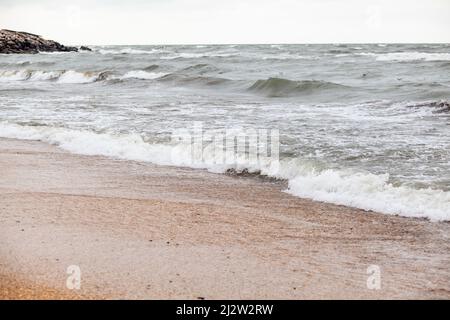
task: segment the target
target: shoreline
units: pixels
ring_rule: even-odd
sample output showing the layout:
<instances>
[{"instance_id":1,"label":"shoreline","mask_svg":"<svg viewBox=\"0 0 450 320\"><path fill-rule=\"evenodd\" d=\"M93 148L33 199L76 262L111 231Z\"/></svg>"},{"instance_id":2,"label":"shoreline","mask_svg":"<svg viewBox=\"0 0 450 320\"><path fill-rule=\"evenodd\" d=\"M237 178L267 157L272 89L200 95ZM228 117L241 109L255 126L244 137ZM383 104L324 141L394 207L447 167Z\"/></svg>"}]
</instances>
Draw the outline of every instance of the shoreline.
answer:
<instances>
[{"instance_id":1,"label":"shoreline","mask_svg":"<svg viewBox=\"0 0 450 320\"><path fill-rule=\"evenodd\" d=\"M417 188L389 181L389 174L375 174L371 172L341 169L315 170L314 165L310 168L307 163L296 163L295 158L281 158L278 165L273 166L271 160L260 162L256 165L245 160L241 163L237 161L231 165L231 171L233 167L250 168L260 177L288 182L283 191L298 197L314 201L335 204L363 210L369 212L376 212L411 218L424 218L434 222L450 220L448 206L450 199L450 193L446 190L427 188ZM161 143L147 143L139 136L128 134L115 136L108 133L97 133L87 130L77 130L54 127L0 123L1 137L28 140L32 139L55 145L66 151L80 155L101 156L128 161L151 163L155 165L175 167L187 167L195 170L199 169L214 173L222 173L227 174L230 166L221 164L217 165L204 160L197 163L190 163L191 155L183 143L173 145ZM214 156L214 152L205 148L204 156L209 157Z\"/></svg>"},{"instance_id":2,"label":"shoreline","mask_svg":"<svg viewBox=\"0 0 450 320\"><path fill-rule=\"evenodd\" d=\"M0 138L0 165L4 170L0 185L0 299L52 297L75 298L103 297L109 299L129 298L144 299L288 299L360 298L372 299L450 298L449 238L450 224L388 215L298 198L282 192L282 184L255 178L221 175L187 168L165 167L146 163L72 154L42 142ZM79 265L82 271L82 287L76 294L65 287L68 265ZM367 289L367 268L375 264L381 268L381 290Z\"/></svg>"}]
</instances>

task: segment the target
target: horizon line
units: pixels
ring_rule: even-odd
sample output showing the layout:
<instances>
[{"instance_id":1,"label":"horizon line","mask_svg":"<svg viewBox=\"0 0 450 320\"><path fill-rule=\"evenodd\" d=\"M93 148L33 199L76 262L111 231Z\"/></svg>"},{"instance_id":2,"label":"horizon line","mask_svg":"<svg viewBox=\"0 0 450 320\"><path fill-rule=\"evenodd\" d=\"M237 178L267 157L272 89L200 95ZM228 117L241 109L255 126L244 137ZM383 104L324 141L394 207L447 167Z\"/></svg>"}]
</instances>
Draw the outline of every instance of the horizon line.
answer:
<instances>
[{"instance_id":1,"label":"horizon line","mask_svg":"<svg viewBox=\"0 0 450 320\"><path fill-rule=\"evenodd\" d=\"M209 46L232 45L371 45L375 44L398 45L413 45L417 44L422 45L450 45L450 42L315 42L293 43L284 43L279 43L165 43L157 43L125 44L69 44L75 46L79 45L92 46L190 46L199 45Z\"/></svg>"}]
</instances>

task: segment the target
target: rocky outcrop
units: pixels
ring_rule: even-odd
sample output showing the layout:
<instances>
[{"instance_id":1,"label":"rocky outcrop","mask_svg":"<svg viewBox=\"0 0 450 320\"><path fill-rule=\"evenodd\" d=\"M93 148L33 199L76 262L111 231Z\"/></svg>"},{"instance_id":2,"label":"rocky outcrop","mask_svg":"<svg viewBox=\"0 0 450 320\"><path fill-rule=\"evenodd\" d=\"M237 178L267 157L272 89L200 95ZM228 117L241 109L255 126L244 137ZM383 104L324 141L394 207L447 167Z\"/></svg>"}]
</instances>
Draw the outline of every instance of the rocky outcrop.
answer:
<instances>
[{"instance_id":1,"label":"rocky outcrop","mask_svg":"<svg viewBox=\"0 0 450 320\"><path fill-rule=\"evenodd\" d=\"M76 52L79 50L75 47L71 47L65 46L55 41L42 39L42 37L37 35L25 32L18 32L4 29L0 31L0 53L7 54L19 53L32 54L42 52L69 52L73 51Z\"/></svg>"},{"instance_id":2,"label":"rocky outcrop","mask_svg":"<svg viewBox=\"0 0 450 320\"><path fill-rule=\"evenodd\" d=\"M93 50L88 47L86 46L81 46L79 49L82 51L91 51Z\"/></svg>"}]
</instances>

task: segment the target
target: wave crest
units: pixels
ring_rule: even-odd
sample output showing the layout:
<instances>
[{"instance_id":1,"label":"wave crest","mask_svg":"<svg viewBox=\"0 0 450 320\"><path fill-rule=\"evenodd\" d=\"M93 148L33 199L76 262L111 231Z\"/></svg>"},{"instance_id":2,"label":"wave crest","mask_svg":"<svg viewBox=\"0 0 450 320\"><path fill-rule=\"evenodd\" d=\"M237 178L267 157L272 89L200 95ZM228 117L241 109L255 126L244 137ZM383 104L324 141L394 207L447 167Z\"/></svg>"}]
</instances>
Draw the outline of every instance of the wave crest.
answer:
<instances>
[{"instance_id":1,"label":"wave crest","mask_svg":"<svg viewBox=\"0 0 450 320\"><path fill-rule=\"evenodd\" d=\"M11 71L4 71L0 72L0 82L21 81L56 81L60 83L68 83L72 84L81 83L89 83L97 81L102 74L102 72L80 72L72 70L53 71L31 70L15 70Z\"/></svg>"},{"instance_id":2,"label":"wave crest","mask_svg":"<svg viewBox=\"0 0 450 320\"><path fill-rule=\"evenodd\" d=\"M249 91L260 93L270 97L282 97L299 95L310 94L320 91L329 90L337 90L347 88L346 86L324 81L310 80L296 81L280 78L270 78L266 80L257 80L253 85L248 88Z\"/></svg>"},{"instance_id":3,"label":"wave crest","mask_svg":"<svg viewBox=\"0 0 450 320\"><path fill-rule=\"evenodd\" d=\"M166 75L166 73L156 72L149 72L141 70L136 70L134 71L130 71L123 75L124 76L119 77L120 80L131 79L150 80L156 79L162 77Z\"/></svg>"},{"instance_id":4,"label":"wave crest","mask_svg":"<svg viewBox=\"0 0 450 320\"><path fill-rule=\"evenodd\" d=\"M164 52L165 51L157 49L145 50L129 48L125 48L121 49L99 49L94 51L103 55L131 55L136 54L140 55L147 54L152 54Z\"/></svg>"},{"instance_id":5,"label":"wave crest","mask_svg":"<svg viewBox=\"0 0 450 320\"><path fill-rule=\"evenodd\" d=\"M165 82L173 82L181 84L193 85L204 86L213 86L225 84L233 80L228 79L216 77L198 76L189 76L175 73L171 73L164 76L158 79L159 80Z\"/></svg>"},{"instance_id":6,"label":"wave crest","mask_svg":"<svg viewBox=\"0 0 450 320\"><path fill-rule=\"evenodd\" d=\"M166 73L149 72L142 70L135 70L127 72L123 76L118 76L109 71L89 71L83 72L72 70L49 71L35 70L17 70L15 71L0 71L0 82L23 81L53 81L64 84L84 84L102 81L115 80L125 80L129 79L150 80L162 77L166 75Z\"/></svg>"}]
</instances>

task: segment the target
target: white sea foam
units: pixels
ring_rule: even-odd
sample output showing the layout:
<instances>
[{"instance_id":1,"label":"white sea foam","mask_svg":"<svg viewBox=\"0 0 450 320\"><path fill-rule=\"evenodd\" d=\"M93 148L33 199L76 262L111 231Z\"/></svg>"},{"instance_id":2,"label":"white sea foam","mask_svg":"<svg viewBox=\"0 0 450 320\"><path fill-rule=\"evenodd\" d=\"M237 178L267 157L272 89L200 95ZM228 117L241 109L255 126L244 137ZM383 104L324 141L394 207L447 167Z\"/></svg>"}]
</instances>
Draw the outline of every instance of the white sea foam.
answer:
<instances>
[{"instance_id":1,"label":"white sea foam","mask_svg":"<svg viewBox=\"0 0 450 320\"><path fill-rule=\"evenodd\" d=\"M406 61L404 62L413 61L450 61L450 53L439 53L417 52L395 52L378 54L369 52L370 53L360 53L357 55L362 55L371 56L375 57L377 61Z\"/></svg>"},{"instance_id":2,"label":"white sea foam","mask_svg":"<svg viewBox=\"0 0 450 320\"><path fill-rule=\"evenodd\" d=\"M276 54L261 56L255 56L251 58L259 58L263 60L317 60L320 58L316 56L307 56L303 55L286 53L287 54Z\"/></svg>"},{"instance_id":3,"label":"white sea foam","mask_svg":"<svg viewBox=\"0 0 450 320\"><path fill-rule=\"evenodd\" d=\"M96 81L98 77L98 74L89 72L79 72L71 70L69 70L64 72L59 76L58 81L59 83L74 84L79 84L90 83Z\"/></svg>"},{"instance_id":4,"label":"white sea foam","mask_svg":"<svg viewBox=\"0 0 450 320\"><path fill-rule=\"evenodd\" d=\"M96 82L99 78L101 72L81 72L73 70L62 71L22 70L18 70L14 71L0 71L0 82L23 81L48 81L55 80L59 83L66 84L82 84ZM147 80L156 79L166 75L166 73L148 72L141 70L133 70L135 71L130 71L121 76L115 76L111 75L104 78L107 79L118 79L122 80L127 79L140 79Z\"/></svg>"},{"instance_id":5,"label":"white sea foam","mask_svg":"<svg viewBox=\"0 0 450 320\"><path fill-rule=\"evenodd\" d=\"M153 54L158 53L163 51L158 49L144 50L129 48L124 48L119 50L113 49L100 49L95 51L97 52L104 55L115 54L141 54L139 55L146 54Z\"/></svg>"},{"instance_id":6,"label":"white sea foam","mask_svg":"<svg viewBox=\"0 0 450 320\"><path fill-rule=\"evenodd\" d=\"M70 152L87 155L100 155L130 160L150 162L161 165L189 166L196 168L204 168L214 172L224 172L232 167L238 171L245 169L273 177L289 180L288 192L294 195L315 200L351 206L367 210L371 210L408 217L427 218L433 221L450 221L450 192L428 189L416 189L404 186L395 186L390 183L388 175L375 175L370 173L345 170L319 169L317 165L297 159L285 159L278 163L266 159L258 164L247 165L245 158L238 157L235 163L230 163L226 165L215 165L208 159L213 157L206 148L205 157L202 162L191 163L191 146L183 144L150 144L144 141L143 136L136 134L126 134L118 135L105 133L99 134L89 131L82 131L42 126L23 126L6 123L0 123L0 136L3 137L32 140L39 140L54 144Z\"/></svg>"},{"instance_id":7,"label":"white sea foam","mask_svg":"<svg viewBox=\"0 0 450 320\"><path fill-rule=\"evenodd\" d=\"M31 81L46 81L56 79L61 76L61 72L55 71L34 71L36 72L32 72L30 77L26 80Z\"/></svg>"},{"instance_id":8,"label":"white sea foam","mask_svg":"<svg viewBox=\"0 0 450 320\"><path fill-rule=\"evenodd\" d=\"M436 53L416 52L401 52L397 53L388 53L378 56L377 59L379 61L414 61L418 60L431 61L450 61L450 53Z\"/></svg>"},{"instance_id":9,"label":"white sea foam","mask_svg":"<svg viewBox=\"0 0 450 320\"><path fill-rule=\"evenodd\" d=\"M147 80L156 79L166 75L166 73L154 72L148 72L140 70L136 70L134 71L130 71L119 78L122 79L140 79Z\"/></svg>"},{"instance_id":10,"label":"white sea foam","mask_svg":"<svg viewBox=\"0 0 450 320\"><path fill-rule=\"evenodd\" d=\"M56 51L54 52L39 52L39 54L44 55L61 55L72 54L76 54L79 52L73 51Z\"/></svg>"},{"instance_id":11,"label":"white sea foam","mask_svg":"<svg viewBox=\"0 0 450 320\"><path fill-rule=\"evenodd\" d=\"M17 71L11 70L6 70L4 71L0 71L0 82L20 81L22 81L28 79L30 75L28 71L24 70Z\"/></svg>"},{"instance_id":12,"label":"white sea foam","mask_svg":"<svg viewBox=\"0 0 450 320\"><path fill-rule=\"evenodd\" d=\"M80 72L72 70L62 71L49 71L35 70L37 71L29 70L14 70L10 71L0 71L0 82L23 81L42 81L57 80L57 82L62 83L76 84L79 83L90 83L96 81L98 77L98 73L92 72Z\"/></svg>"},{"instance_id":13,"label":"white sea foam","mask_svg":"<svg viewBox=\"0 0 450 320\"><path fill-rule=\"evenodd\" d=\"M52 80L57 78L63 73L60 71L44 71L38 70L40 71L18 70L12 70L10 71L0 71L0 82L23 81L43 81Z\"/></svg>"},{"instance_id":14,"label":"white sea foam","mask_svg":"<svg viewBox=\"0 0 450 320\"><path fill-rule=\"evenodd\" d=\"M298 176L289 181L289 187L288 192L299 197L308 198L318 201L322 201L390 214L394 214L408 217L427 218L433 221L446 221L450 220L450 192L428 189L415 189L404 186L394 186L388 182L389 175L376 175L368 173L360 173L332 170L325 170L325 171Z\"/></svg>"},{"instance_id":15,"label":"white sea foam","mask_svg":"<svg viewBox=\"0 0 450 320\"><path fill-rule=\"evenodd\" d=\"M269 46L272 47L270 48L281 50L283 49L283 46L278 44L273 44Z\"/></svg>"},{"instance_id":16,"label":"white sea foam","mask_svg":"<svg viewBox=\"0 0 450 320\"><path fill-rule=\"evenodd\" d=\"M183 58L184 59L206 58L209 57L232 57L238 55L235 53L229 53L223 52L225 53L217 52L206 52L202 53L181 53L164 56L160 57L160 59L165 60L170 60Z\"/></svg>"}]
</instances>

